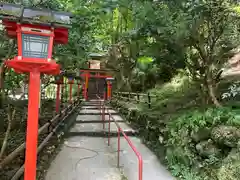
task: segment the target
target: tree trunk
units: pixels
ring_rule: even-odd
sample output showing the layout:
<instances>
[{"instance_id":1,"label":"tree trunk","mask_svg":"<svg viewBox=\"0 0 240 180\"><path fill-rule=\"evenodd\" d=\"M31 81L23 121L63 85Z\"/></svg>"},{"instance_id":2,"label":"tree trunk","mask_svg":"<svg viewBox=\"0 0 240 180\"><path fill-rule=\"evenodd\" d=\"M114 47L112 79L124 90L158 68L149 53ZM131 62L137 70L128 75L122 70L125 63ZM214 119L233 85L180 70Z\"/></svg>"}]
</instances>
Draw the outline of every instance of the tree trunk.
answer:
<instances>
[{"instance_id":1,"label":"tree trunk","mask_svg":"<svg viewBox=\"0 0 240 180\"><path fill-rule=\"evenodd\" d=\"M216 96L215 90L215 86L214 86L212 78L208 78L207 81L207 87L209 96L211 99L213 103L216 107L222 107L221 103L219 102Z\"/></svg>"},{"instance_id":2,"label":"tree trunk","mask_svg":"<svg viewBox=\"0 0 240 180\"><path fill-rule=\"evenodd\" d=\"M1 160L3 156L7 146L8 138L10 134L12 123L12 121L15 115L16 110L15 108L12 112L11 110L11 106L9 103L8 108L8 125L5 136L3 142L1 149L0 156L0 160Z\"/></svg>"},{"instance_id":3,"label":"tree trunk","mask_svg":"<svg viewBox=\"0 0 240 180\"><path fill-rule=\"evenodd\" d=\"M6 70L5 72L6 68L3 63L2 66L0 68L0 108L3 108L4 94L4 82L5 76Z\"/></svg>"}]
</instances>

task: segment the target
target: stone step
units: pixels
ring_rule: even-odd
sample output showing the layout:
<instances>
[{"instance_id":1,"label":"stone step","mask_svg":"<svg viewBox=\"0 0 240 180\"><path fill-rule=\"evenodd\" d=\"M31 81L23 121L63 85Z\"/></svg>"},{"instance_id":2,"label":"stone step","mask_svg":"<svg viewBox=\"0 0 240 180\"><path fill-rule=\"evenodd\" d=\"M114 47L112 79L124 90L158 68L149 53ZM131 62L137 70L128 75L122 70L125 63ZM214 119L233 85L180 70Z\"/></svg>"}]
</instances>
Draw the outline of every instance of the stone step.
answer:
<instances>
[{"instance_id":1,"label":"stone step","mask_svg":"<svg viewBox=\"0 0 240 180\"><path fill-rule=\"evenodd\" d=\"M96 137L107 137L109 133L107 132L109 131L90 131L76 132L70 131L72 132L68 132L65 136L66 137L81 136ZM124 131L124 133L128 136L137 136L138 134L138 132L136 131L129 130L131 131ZM116 137L118 136L118 132L117 131L115 132L110 132L110 137ZM120 134L121 138L123 135L121 132Z\"/></svg>"},{"instance_id":2,"label":"stone step","mask_svg":"<svg viewBox=\"0 0 240 180\"><path fill-rule=\"evenodd\" d=\"M84 123L82 124L87 123L109 123L109 120L101 121L103 120L79 120L75 122L77 124L81 124ZM118 122L126 122L123 120L115 120ZM110 120L110 122L116 122L114 120Z\"/></svg>"}]
</instances>

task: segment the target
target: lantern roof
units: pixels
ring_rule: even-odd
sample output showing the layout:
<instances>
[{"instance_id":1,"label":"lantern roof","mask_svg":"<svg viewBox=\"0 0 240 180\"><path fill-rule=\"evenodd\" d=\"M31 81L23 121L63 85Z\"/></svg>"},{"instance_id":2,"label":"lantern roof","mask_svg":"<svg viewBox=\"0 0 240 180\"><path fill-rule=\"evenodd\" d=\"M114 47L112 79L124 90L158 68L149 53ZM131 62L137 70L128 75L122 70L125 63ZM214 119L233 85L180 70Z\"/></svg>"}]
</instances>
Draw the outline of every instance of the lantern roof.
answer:
<instances>
[{"instance_id":1,"label":"lantern roof","mask_svg":"<svg viewBox=\"0 0 240 180\"><path fill-rule=\"evenodd\" d=\"M81 80L83 78L79 75L78 77L75 72L69 71L64 70L64 71L61 72L62 75L68 78L73 78L77 80Z\"/></svg>"},{"instance_id":2,"label":"lantern roof","mask_svg":"<svg viewBox=\"0 0 240 180\"><path fill-rule=\"evenodd\" d=\"M87 56L90 56L88 57L94 60L100 60L105 57L106 57L106 54L100 53L91 53Z\"/></svg>"},{"instance_id":3,"label":"lantern roof","mask_svg":"<svg viewBox=\"0 0 240 180\"><path fill-rule=\"evenodd\" d=\"M71 27L71 21L72 15L71 13L54 11L47 9L41 9L26 7L19 5L1 2L0 5L0 19L17 22L21 23L32 24L49 26L58 27L63 27L67 28Z\"/></svg>"},{"instance_id":4,"label":"lantern roof","mask_svg":"<svg viewBox=\"0 0 240 180\"><path fill-rule=\"evenodd\" d=\"M6 30L7 34L10 38L16 38L17 36L17 24L19 24L26 27L26 26L30 28L35 28L36 30L40 29L51 30L52 27L54 27L54 43L57 44L66 44L68 41L68 28L70 28L72 15L71 13L53 11L48 9L40 9L34 8L24 7L20 5L5 3L0 2L0 19L2 19L2 23Z\"/></svg>"}]
</instances>

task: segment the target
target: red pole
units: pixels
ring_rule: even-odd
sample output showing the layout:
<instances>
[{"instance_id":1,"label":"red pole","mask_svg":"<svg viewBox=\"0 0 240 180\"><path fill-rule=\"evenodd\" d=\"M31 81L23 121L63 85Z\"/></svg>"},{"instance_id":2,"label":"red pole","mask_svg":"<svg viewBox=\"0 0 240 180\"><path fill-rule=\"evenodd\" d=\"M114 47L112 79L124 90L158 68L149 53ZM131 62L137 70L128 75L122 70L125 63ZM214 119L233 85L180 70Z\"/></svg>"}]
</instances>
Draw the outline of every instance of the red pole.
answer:
<instances>
[{"instance_id":1,"label":"red pole","mask_svg":"<svg viewBox=\"0 0 240 180\"><path fill-rule=\"evenodd\" d=\"M59 113L60 99L60 84L57 84L57 88L56 97L56 105L55 110L56 108L56 113Z\"/></svg>"},{"instance_id":2,"label":"red pole","mask_svg":"<svg viewBox=\"0 0 240 180\"><path fill-rule=\"evenodd\" d=\"M111 99L110 98L110 83L111 82L107 81L107 100Z\"/></svg>"},{"instance_id":3,"label":"red pole","mask_svg":"<svg viewBox=\"0 0 240 180\"><path fill-rule=\"evenodd\" d=\"M88 89L89 75L89 71L86 75L85 89L85 95L86 93L85 98L87 101L88 97Z\"/></svg>"},{"instance_id":4,"label":"red pole","mask_svg":"<svg viewBox=\"0 0 240 180\"><path fill-rule=\"evenodd\" d=\"M110 81L109 86L109 101L111 99L112 95L112 85Z\"/></svg>"},{"instance_id":5,"label":"red pole","mask_svg":"<svg viewBox=\"0 0 240 180\"><path fill-rule=\"evenodd\" d=\"M110 113L109 115L108 128L108 146L110 146Z\"/></svg>"},{"instance_id":6,"label":"red pole","mask_svg":"<svg viewBox=\"0 0 240 180\"><path fill-rule=\"evenodd\" d=\"M71 83L70 82L70 86L69 97L69 103L72 103L72 88L73 84Z\"/></svg>"},{"instance_id":7,"label":"red pole","mask_svg":"<svg viewBox=\"0 0 240 180\"><path fill-rule=\"evenodd\" d=\"M62 106L64 103L64 81L62 84L61 92L61 96Z\"/></svg>"},{"instance_id":8,"label":"red pole","mask_svg":"<svg viewBox=\"0 0 240 180\"><path fill-rule=\"evenodd\" d=\"M80 93L80 84L78 84L77 96L79 99Z\"/></svg>"},{"instance_id":9,"label":"red pole","mask_svg":"<svg viewBox=\"0 0 240 180\"><path fill-rule=\"evenodd\" d=\"M104 90L104 100L106 100L106 92Z\"/></svg>"},{"instance_id":10,"label":"red pole","mask_svg":"<svg viewBox=\"0 0 240 180\"><path fill-rule=\"evenodd\" d=\"M83 84L82 87L82 93L84 100L85 98L85 84Z\"/></svg>"},{"instance_id":11,"label":"red pole","mask_svg":"<svg viewBox=\"0 0 240 180\"><path fill-rule=\"evenodd\" d=\"M103 111L102 115L103 123L103 129L105 134L105 105L103 101L103 110L101 111Z\"/></svg>"},{"instance_id":12,"label":"red pole","mask_svg":"<svg viewBox=\"0 0 240 180\"><path fill-rule=\"evenodd\" d=\"M36 180L36 173L37 155L37 151L38 131L38 113L39 107L38 109L39 103L39 96L38 96L40 88L40 73L36 71L32 72L30 72L29 91L28 101L28 111L27 130L26 141L25 162L25 167L24 180Z\"/></svg>"},{"instance_id":13,"label":"red pole","mask_svg":"<svg viewBox=\"0 0 240 180\"><path fill-rule=\"evenodd\" d=\"M118 153L117 166L119 169L120 165L120 129L118 126Z\"/></svg>"}]
</instances>

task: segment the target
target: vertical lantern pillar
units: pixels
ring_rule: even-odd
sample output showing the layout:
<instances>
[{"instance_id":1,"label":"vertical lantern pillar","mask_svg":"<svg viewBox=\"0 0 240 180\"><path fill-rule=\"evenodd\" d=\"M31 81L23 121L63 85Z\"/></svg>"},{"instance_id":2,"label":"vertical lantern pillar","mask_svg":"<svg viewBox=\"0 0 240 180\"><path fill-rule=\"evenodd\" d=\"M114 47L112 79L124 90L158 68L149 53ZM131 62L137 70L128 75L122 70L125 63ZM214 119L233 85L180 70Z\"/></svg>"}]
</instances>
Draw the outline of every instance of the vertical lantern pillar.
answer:
<instances>
[{"instance_id":1,"label":"vertical lantern pillar","mask_svg":"<svg viewBox=\"0 0 240 180\"><path fill-rule=\"evenodd\" d=\"M56 113L59 113L60 103L60 83L57 83L57 87L56 96Z\"/></svg>"},{"instance_id":2,"label":"vertical lantern pillar","mask_svg":"<svg viewBox=\"0 0 240 180\"><path fill-rule=\"evenodd\" d=\"M83 83L82 88L82 95L85 100L85 83Z\"/></svg>"},{"instance_id":3,"label":"vertical lantern pillar","mask_svg":"<svg viewBox=\"0 0 240 180\"><path fill-rule=\"evenodd\" d=\"M63 79L61 90L61 96L62 106L64 102L64 81Z\"/></svg>"},{"instance_id":4,"label":"vertical lantern pillar","mask_svg":"<svg viewBox=\"0 0 240 180\"><path fill-rule=\"evenodd\" d=\"M30 72L29 91L28 115L27 126L26 146L25 161L25 175L24 179L27 180L32 180L36 179L36 172L37 152L38 131L38 121L39 101L39 96L35 96L39 93L40 87L40 73L36 71L33 72Z\"/></svg>"},{"instance_id":5,"label":"vertical lantern pillar","mask_svg":"<svg viewBox=\"0 0 240 180\"><path fill-rule=\"evenodd\" d=\"M78 84L77 95L78 99L80 96L80 82Z\"/></svg>"},{"instance_id":6,"label":"vertical lantern pillar","mask_svg":"<svg viewBox=\"0 0 240 180\"><path fill-rule=\"evenodd\" d=\"M68 100L68 88L67 83L65 78L65 100L66 104Z\"/></svg>"},{"instance_id":7,"label":"vertical lantern pillar","mask_svg":"<svg viewBox=\"0 0 240 180\"><path fill-rule=\"evenodd\" d=\"M72 101L72 90L74 81L73 77L69 77L68 79L69 89L69 102L71 105Z\"/></svg>"},{"instance_id":8,"label":"vertical lantern pillar","mask_svg":"<svg viewBox=\"0 0 240 180\"><path fill-rule=\"evenodd\" d=\"M62 94L63 90L64 89L62 89L62 93L61 91L61 84L63 85L63 80L63 76L59 75L61 76L57 75L59 76L55 76L55 83L57 84L56 95L56 108L55 106L56 110L56 113L59 113L60 111L60 104L63 97L60 93L60 91ZM63 88L63 87L62 85L62 88Z\"/></svg>"},{"instance_id":9,"label":"vertical lantern pillar","mask_svg":"<svg viewBox=\"0 0 240 180\"><path fill-rule=\"evenodd\" d=\"M107 81L107 100L110 100L110 96L111 90L110 85L110 81Z\"/></svg>"},{"instance_id":10,"label":"vertical lantern pillar","mask_svg":"<svg viewBox=\"0 0 240 180\"><path fill-rule=\"evenodd\" d=\"M69 96L69 103L72 103L72 88L73 84L71 83L70 83Z\"/></svg>"}]
</instances>

